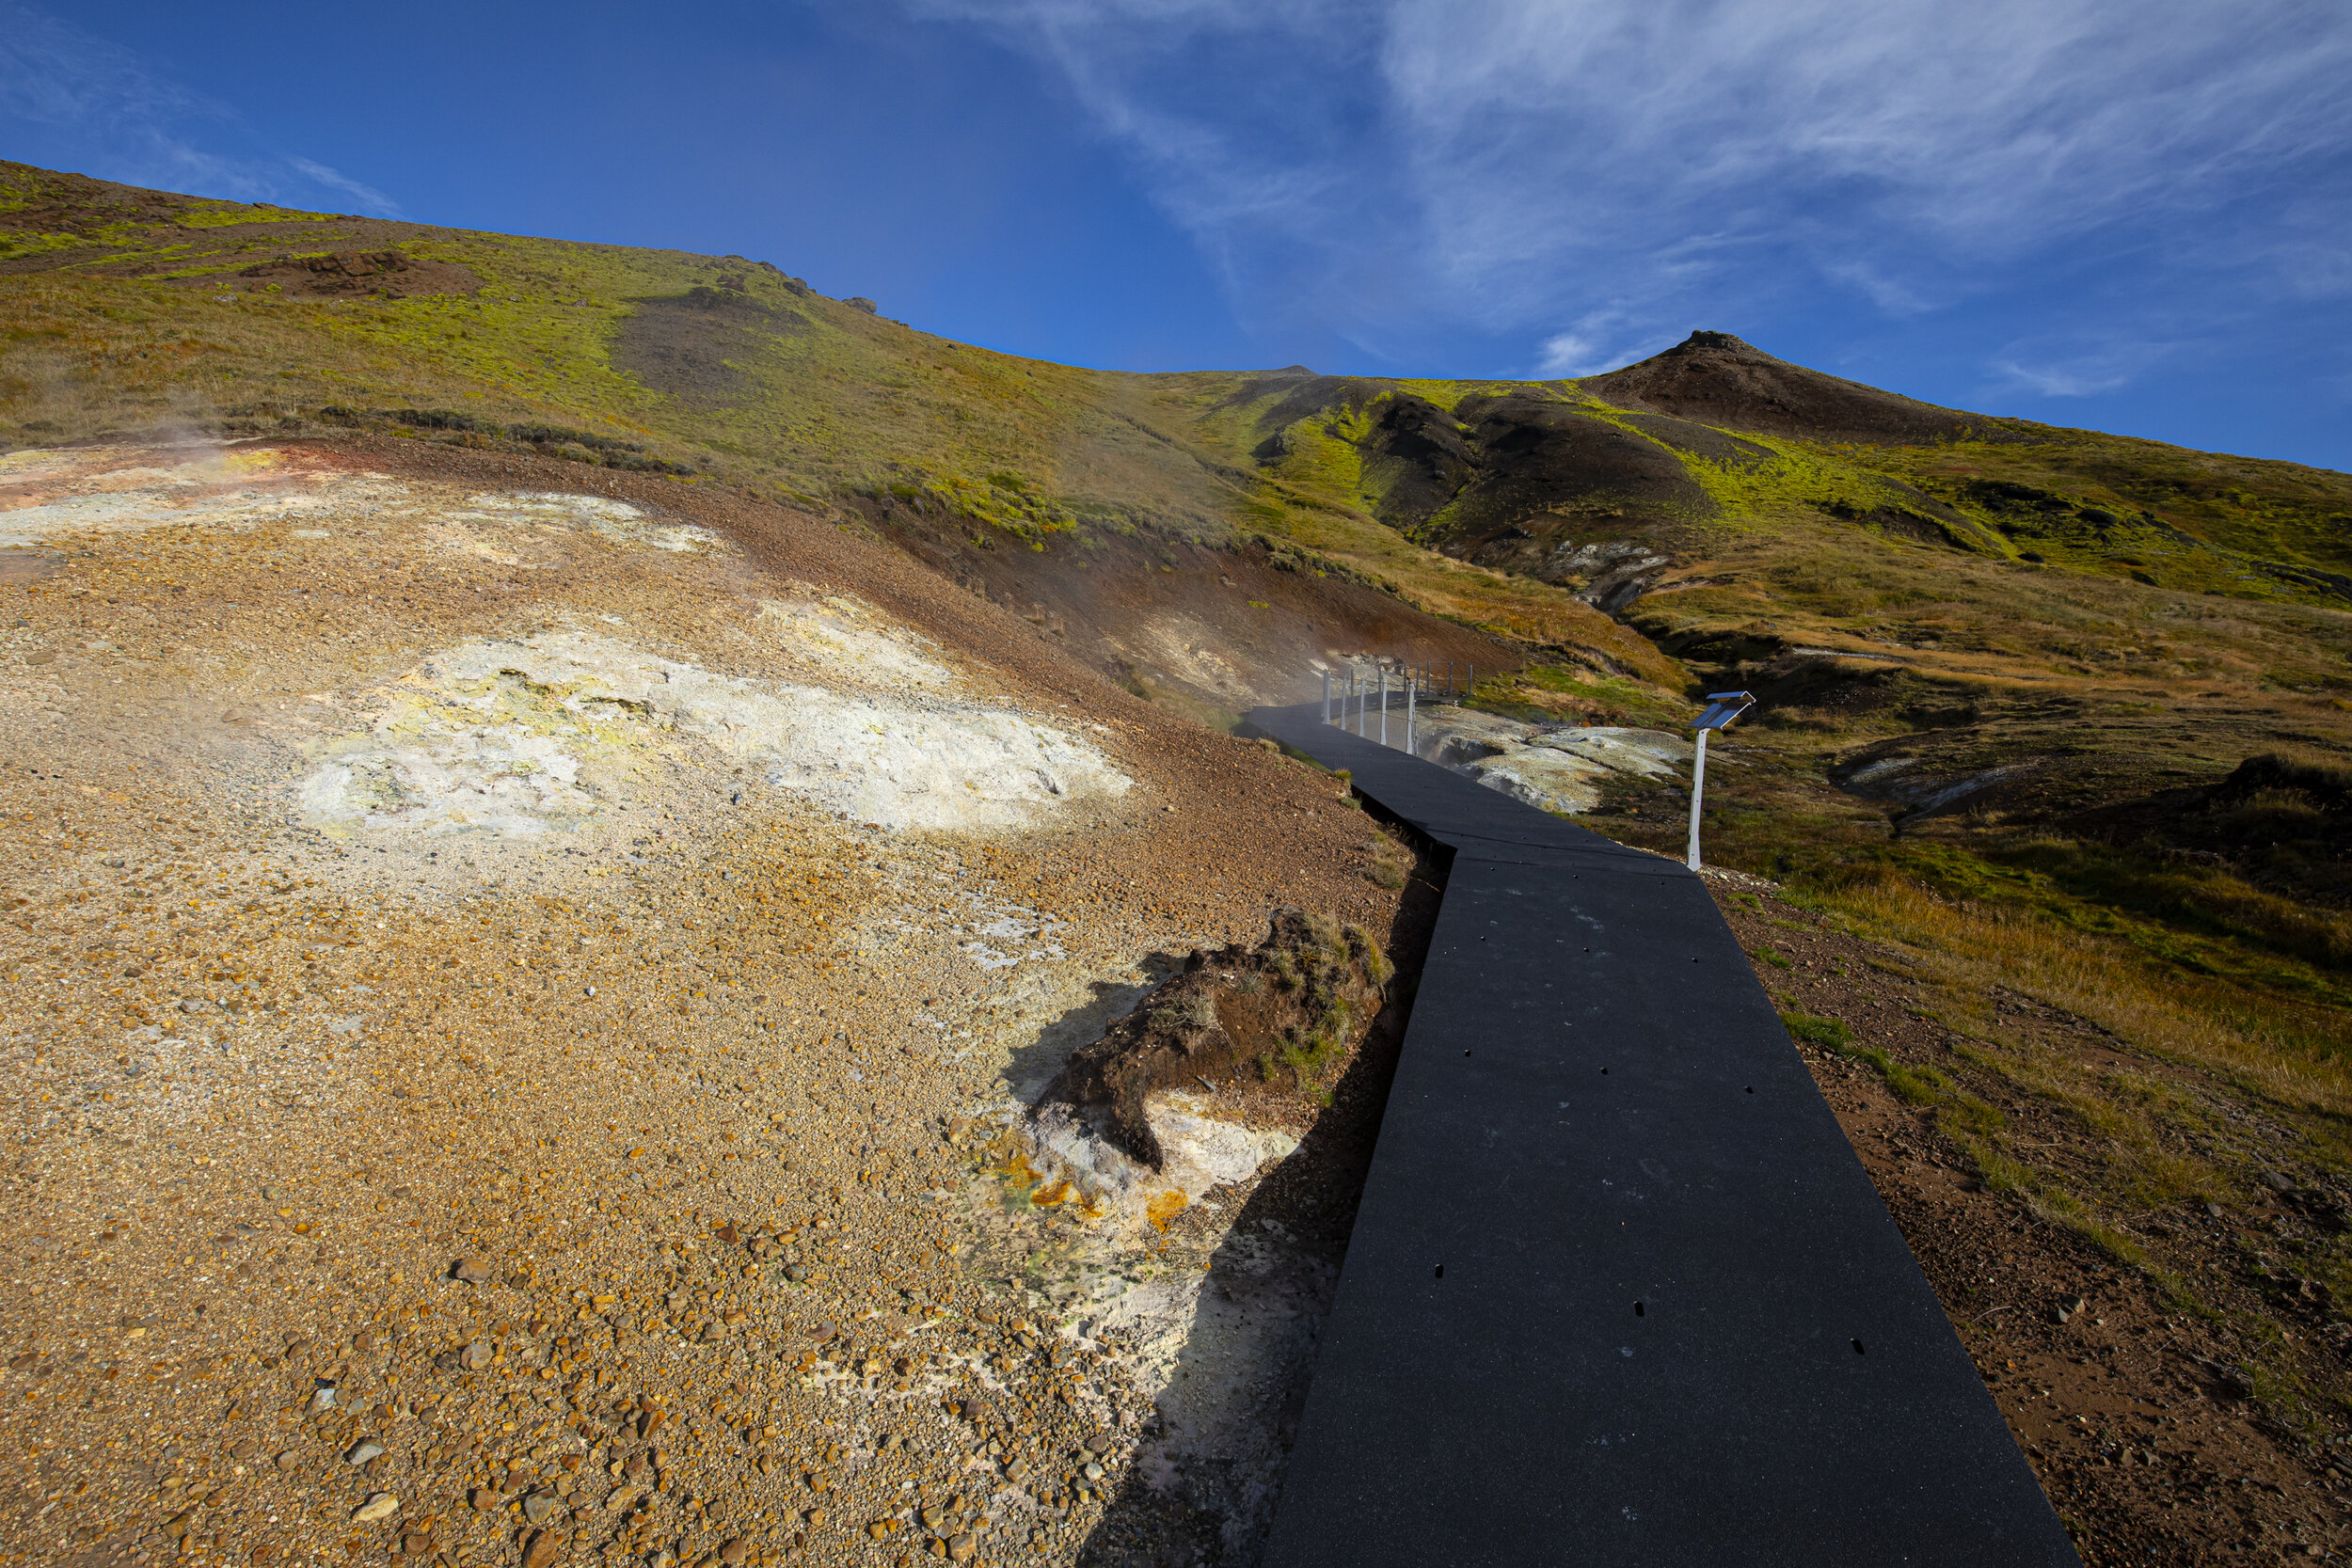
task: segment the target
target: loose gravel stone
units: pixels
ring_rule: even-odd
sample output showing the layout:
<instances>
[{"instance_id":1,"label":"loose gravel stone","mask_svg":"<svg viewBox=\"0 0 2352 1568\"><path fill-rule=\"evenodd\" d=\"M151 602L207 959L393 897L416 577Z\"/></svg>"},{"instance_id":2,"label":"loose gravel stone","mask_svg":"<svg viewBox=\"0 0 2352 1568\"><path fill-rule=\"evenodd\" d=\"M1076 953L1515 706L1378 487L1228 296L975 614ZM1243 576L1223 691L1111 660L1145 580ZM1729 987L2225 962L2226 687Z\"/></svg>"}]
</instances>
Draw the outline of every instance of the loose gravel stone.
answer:
<instances>
[{"instance_id":1,"label":"loose gravel stone","mask_svg":"<svg viewBox=\"0 0 2352 1568\"><path fill-rule=\"evenodd\" d=\"M11 1132L24 1201L5 1229L26 1283L0 1306L13 1457L0 1478L25 1496L55 1489L39 1468L70 1450L87 1489L16 1526L28 1560L74 1560L77 1532L160 1515L208 1561L342 1561L356 1512L390 1498L404 1555L455 1563L870 1560L869 1519L898 1554L927 1549L902 1513L949 1503L944 1539L1012 1543L1046 1505L1013 1489L968 1505L957 1491L983 1473L1062 1498L1054 1560L1069 1560L1103 1518L1054 1458L1093 1432L1123 1456L1143 1435L1169 1361L1137 1318L1152 1277L1204 1278L1241 1200L1190 1206L1164 1230L1094 1205L1068 1171L1039 1169L1019 1089L1058 1051L1141 994L1152 958L1261 930L1277 904L1382 927L1396 899L1364 879L1361 818L1327 776L1132 700L997 609L938 584L896 552L772 508L453 450L350 459L227 453L241 491L309 498L297 538L278 514L101 537L43 581L91 590L65 600L22 594L20 641L145 650L40 722L39 769L0 774L0 854L26 902L0 923L0 1050L22 1088ZM797 627L948 672L937 699L1080 735L1136 784L1130 798L1071 800L1030 828L893 834L827 813L727 751L726 736L562 705L499 673L465 704L403 712L474 745L520 747L497 777L536 790L545 756L580 759L573 818L509 835L486 819L443 834L314 832L284 789L290 758L307 768L394 743L397 703L437 701L430 649L490 650L531 617L619 616L666 659L742 678L880 684L882 664L804 655ZM150 1469L157 1435L207 1454L239 1491L197 1495ZM1266 1097L1230 1111L1302 1129L1322 1108Z\"/></svg>"}]
</instances>

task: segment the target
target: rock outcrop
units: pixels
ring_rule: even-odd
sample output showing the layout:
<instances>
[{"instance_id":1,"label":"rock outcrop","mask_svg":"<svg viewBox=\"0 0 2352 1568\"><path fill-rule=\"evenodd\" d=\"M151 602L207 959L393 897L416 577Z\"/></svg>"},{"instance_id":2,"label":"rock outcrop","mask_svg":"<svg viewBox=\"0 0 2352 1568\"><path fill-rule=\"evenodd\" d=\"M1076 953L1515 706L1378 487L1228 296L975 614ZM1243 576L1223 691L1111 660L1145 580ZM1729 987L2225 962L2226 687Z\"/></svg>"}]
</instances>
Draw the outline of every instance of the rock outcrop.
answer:
<instances>
[{"instance_id":1,"label":"rock outcrop","mask_svg":"<svg viewBox=\"0 0 2352 1568\"><path fill-rule=\"evenodd\" d=\"M1445 707L1423 710L1416 722L1415 752L1545 811L1572 816L1591 811L1600 803L1602 785L1614 779L1668 780L1686 773L1694 752L1692 741L1664 731L1613 726L1542 726L1468 709Z\"/></svg>"}]
</instances>

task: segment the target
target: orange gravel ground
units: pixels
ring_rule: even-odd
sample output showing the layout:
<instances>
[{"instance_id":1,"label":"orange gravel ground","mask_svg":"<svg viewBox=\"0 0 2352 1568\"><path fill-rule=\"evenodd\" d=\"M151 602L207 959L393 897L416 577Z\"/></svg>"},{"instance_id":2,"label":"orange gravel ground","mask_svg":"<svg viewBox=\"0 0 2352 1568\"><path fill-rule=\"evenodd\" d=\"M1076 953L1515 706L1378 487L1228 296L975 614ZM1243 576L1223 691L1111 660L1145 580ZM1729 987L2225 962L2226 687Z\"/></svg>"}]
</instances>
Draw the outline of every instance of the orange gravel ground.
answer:
<instances>
[{"instance_id":1,"label":"orange gravel ground","mask_svg":"<svg viewBox=\"0 0 2352 1568\"><path fill-rule=\"evenodd\" d=\"M890 549L813 518L668 482L396 442L276 448L294 471L469 491L589 491L711 530L733 548L674 556L581 541L532 570L460 550L399 550L327 508L281 521L146 528L0 552L0 1048L8 1059L5 1185L0 1557L28 1562L518 1562L1074 1561L1152 1418L1119 1331L993 1274L1004 1227L1085 1226L1048 1211L1007 1212L980 1148L1008 1108L1007 1071L1048 1032L1096 1025L1160 956L1261 931L1272 905L1292 902L1388 931L1398 901L1366 876L1368 827L1324 774L1164 715L1101 680L1019 617L947 587ZM437 646L541 628L558 614L618 616L709 665L752 601L792 586L854 594L1026 712L1089 732L1133 791L1069 801L1024 831L897 832L859 827L681 751L644 780L640 820L516 844L473 835L381 849L304 826L289 794L322 737ZM1148 1227L1120 1265L1138 1280L1168 1266ZM0 486L0 507L55 498ZM297 550L295 524L333 535Z\"/></svg>"}]
</instances>

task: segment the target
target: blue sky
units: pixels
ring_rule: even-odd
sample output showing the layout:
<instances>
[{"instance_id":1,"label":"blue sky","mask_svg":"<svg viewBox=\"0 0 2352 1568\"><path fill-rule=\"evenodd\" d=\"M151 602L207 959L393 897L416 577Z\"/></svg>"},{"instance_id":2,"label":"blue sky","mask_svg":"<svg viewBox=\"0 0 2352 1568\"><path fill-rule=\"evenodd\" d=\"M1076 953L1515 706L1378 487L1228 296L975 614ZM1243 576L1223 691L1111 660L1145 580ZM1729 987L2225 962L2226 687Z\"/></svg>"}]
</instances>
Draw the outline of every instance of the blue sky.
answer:
<instances>
[{"instance_id":1,"label":"blue sky","mask_svg":"<svg viewBox=\"0 0 2352 1568\"><path fill-rule=\"evenodd\" d=\"M1698 326L1735 331L1783 357L1963 407L2352 469L2352 7L2302 0L1784 0L1739 5L1666 0L870 0L866 6L511 4L465 10L124 3L68 11L0 3L0 155L137 183L450 224L763 258L934 333L1047 358L1131 370L1305 364L1338 372L1518 376L1585 373L1645 356Z\"/></svg>"}]
</instances>

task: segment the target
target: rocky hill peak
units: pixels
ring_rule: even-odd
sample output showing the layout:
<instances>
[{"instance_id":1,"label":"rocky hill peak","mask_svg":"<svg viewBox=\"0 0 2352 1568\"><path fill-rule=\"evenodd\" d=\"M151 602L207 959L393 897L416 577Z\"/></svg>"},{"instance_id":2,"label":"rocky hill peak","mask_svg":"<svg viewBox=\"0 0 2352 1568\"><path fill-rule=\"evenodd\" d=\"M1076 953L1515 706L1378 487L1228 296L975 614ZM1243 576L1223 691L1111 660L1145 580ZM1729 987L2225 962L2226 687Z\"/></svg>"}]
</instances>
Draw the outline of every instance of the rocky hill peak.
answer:
<instances>
[{"instance_id":1,"label":"rocky hill peak","mask_svg":"<svg viewBox=\"0 0 2352 1568\"><path fill-rule=\"evenodd\" d=\"M1769 360L1772 358L1734 334L1695 328L1686 340L1666 353L1673 355L1685 355L1710 350L1749 356Z\"/></svg>"},{"instance_id":2,"label":"rocky hill peak","mask_svg":"<svg viewBox=\"0 0 2352 1568\"><path fill-rule=\"evenodd\" d=\"M1729 333L1697 329L1679 344L1638 363L1583 381L1584 388L1623 408L1669 415L1708 425L1806 439L1888 445L1913 445L1951 438L1966 428L1985 435L1995 422L1783 361Z\"/></svg>"}]
</instances>

